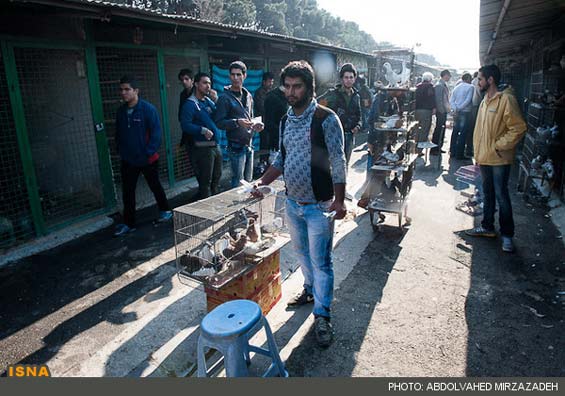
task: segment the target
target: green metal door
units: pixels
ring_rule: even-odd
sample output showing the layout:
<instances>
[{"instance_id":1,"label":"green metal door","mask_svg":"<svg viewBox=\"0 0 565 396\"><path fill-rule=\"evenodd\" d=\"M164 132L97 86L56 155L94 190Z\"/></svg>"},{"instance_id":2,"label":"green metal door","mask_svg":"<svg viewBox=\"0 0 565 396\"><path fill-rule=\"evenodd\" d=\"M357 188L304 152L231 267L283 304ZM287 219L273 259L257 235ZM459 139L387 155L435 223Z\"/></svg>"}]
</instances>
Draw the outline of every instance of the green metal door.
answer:
<instances>
[{"instance_id":1,"label":"green metal door","mask_svg":"<svg viewBox=\"0 0 565 396\"><path fill-rule=\"evenodd\" d=\"M14 54L27 132L35 174L41 210L47 230L56 229L101 211L105 205L92 113L88 83L86 73L84 49L63 49L14 47Z\"/></svg>"}]
</instances>

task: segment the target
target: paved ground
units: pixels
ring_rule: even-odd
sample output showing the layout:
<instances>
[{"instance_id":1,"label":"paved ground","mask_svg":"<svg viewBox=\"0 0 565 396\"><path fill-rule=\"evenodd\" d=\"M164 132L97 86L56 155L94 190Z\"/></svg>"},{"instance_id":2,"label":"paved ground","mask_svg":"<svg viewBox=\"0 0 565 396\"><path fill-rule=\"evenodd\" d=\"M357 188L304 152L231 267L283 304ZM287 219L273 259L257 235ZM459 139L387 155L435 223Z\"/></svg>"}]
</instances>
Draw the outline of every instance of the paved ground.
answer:
<instances>
[{"instance_id":1,"label":"paved ground","mask_svg":"<svg viewBox=\"0 0 565 396\"><path fill-rule=\"evenodd\" d=\"M315 345L308 308L287 312L283 301L302 287L301 271L290 273L295 264L290 246L283 249L283 299L268 316L290 373L295 376L563 376L565 372L565 340L563 336L565 313L565 251L560 230L554 226L545 209L526 205L519 196L514 195L517 229L517 254L509 255L501 253L498 239L471 240L460 231L472 226L475 219L454 209L455 204L465 199L452 173L463 163L444 160L440 170L419 160L409 208L412 225L399 232L395 215L389 216L381 232L374 234L365 214L337 224L335 256L336 287L333 319L337 341L327 350L321 350ZM137 233L125 239L112 239L109 228L48 252L39 254L0 269L0 372L11 363L47 363L55 376L147 376L186 375L193 367L197 327L206 310L203 289L180 284L175 276L173 239L171 225L152 226L150 209L143 214L145 222ZM350 192L356 193L364 178L364 152L356 152L353 158ZM177 205L186 202L187 196L178 198Z\"/></svg>"}]
</instances>

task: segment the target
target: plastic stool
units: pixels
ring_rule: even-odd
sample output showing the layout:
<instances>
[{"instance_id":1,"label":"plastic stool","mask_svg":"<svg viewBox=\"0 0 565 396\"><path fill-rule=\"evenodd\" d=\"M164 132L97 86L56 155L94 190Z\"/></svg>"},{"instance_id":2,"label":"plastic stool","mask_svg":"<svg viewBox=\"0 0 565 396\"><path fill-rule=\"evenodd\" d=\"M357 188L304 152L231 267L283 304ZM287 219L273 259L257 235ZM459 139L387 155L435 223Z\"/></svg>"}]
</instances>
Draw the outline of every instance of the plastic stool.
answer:
<instances>
[{"instance_id":1,"label":"plastic stool","mask_svg":"<svg viewBox=\"0 0 565 396\"><path fill-rule=\"evenodd\" d=\"M254 352L271 358L272 362L268 370L264 373L263 377L275 376L288 377L288 373L280 358L277 346L269 325L262 313L259 304L249 300L232 300L217 307L205 316L200 326L201 332L199 337L197 354L198 362L198 377L207 377L210 371L206 366L205 349L210 348L219 351L223 357L227 377L249 377L249 372L247 367L250 362L249 352ZM265 328L268 350L248 344L250 339L261 328Z\"/></svg>"}]
</instances>

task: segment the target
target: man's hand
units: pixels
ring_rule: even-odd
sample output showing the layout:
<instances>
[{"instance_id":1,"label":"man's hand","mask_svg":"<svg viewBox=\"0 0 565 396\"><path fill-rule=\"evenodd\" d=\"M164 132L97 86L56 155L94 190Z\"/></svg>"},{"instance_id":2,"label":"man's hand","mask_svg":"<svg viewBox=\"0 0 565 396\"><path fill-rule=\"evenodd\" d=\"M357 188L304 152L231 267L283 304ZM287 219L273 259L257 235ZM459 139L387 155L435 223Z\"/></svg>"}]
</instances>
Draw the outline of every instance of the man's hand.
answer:
<instances>
[{"instance_id":1,"label":"man's hand","mask_svg":"<svg viewBox=\"0 0 565 396\"><path fill-rule=\"evenodd\" d=\"M241 118L243 119L238 119L237 122L238 125L243 128L250 129L253 127L253 122L247 119L245 119Z\"/></svg>"},{"instance_id":2,"label":"man's hand","mask_svg":"<svg viewBox=\"0 0 565 396\"><path fill-rule=\"evenodd\" d=\"M259 189L260 186L264 185L262 180L260 179L259 179L254 183L253 184L253 190L251 191L251 195L256 198L263 198L264 196L264 195Z\"/></svg>"},{"instance_id":3,"label":"man's hand","mask_svg":"<svg viewBox=\"0 0 565 396\"><path fill-rule=\"evenodd\" d=\"M334 219L337 220L343 219L346 215L347 213L347 209L344 202L342 202L334 200L330 206L328 210L328 212L330 212L335 211L336 213Z\"/></svg>"},{"instance_id":4,"label":"man's hand","mask_svg":"<svg viewBox=\"0 0 565 396\"><path fill-rule=\"evenodd\" d=\"M207 128L203 127L203 134L207 140L211 140L213 138L214 134L212 131Z\"/></svg>"},{"instance_id":5,"label":"man's hand","mask_svg":"<svg viewBox=\"0 0 565 396\"><path fill-rule=\"evenodd\" d=\"M252 129L257 132L260 132L264 130L264 124L261 122L253 125Z\"/></svg>"},{"instance_id":6,"label":"man's hand","mask_svg":"<svg viewBox=\"0 0 565 396\"><path fill-rule=\"evenodd\" d=\"M354 134L355 134L359 132L360 128L357 126L350 131Z\"/></svg>"},{"instance_id":7,"label":"man's hand","mask_svg":"<svg viewBox=\"0 0 565 396\"><path fill-rule=\"evenodd\" d=\"M216 102L218 98L218 95L216 90L212 89L211 88L208 94L208 95L213 102Z\"/></svg>"}]
</instances>

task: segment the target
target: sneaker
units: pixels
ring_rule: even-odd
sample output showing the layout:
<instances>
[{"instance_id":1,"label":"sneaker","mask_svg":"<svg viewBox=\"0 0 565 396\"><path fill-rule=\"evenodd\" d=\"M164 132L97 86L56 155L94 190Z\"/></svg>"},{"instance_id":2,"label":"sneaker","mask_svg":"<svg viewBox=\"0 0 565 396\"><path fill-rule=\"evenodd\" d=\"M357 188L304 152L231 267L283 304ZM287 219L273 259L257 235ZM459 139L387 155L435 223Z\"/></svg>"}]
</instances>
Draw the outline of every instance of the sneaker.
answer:
<instances>
[{"instance_id":1,"label":"sneaker","mask_svg":"<svg viewBox=\"0 0 565 396\"><path fill-rule=\"evenodd\" d=\"M319 316L315 318L314 327L315 335L319 346L323 348L327 348L333 341L334 331L329 319L329 318Z\"/></svg>"},{"instance_id":2,"label":"sneaker","mask_svg":"<svg viewBox=\"0 0 565 396\"><path fill-rule=\"evenodd\" d=\"M290 307L296 307L308 304L314 302L314 298L312 294L307 292L306 289L302 289L304 290L299 294L288 301L287 306Z\"/></svg>"},{"instance_id":3,"label":"sneaker","mask_svg":"<svg viewBox=\"0 0 565 396\"><path fill-rule=\"evenodd\" d=\"M502 240L502 250L505 252L510 253L514 252L514 245L511 237L504 237L503 235Z\"/></svg>"},{"instance_id":4,"label":"sneaker","mask_svg":"<svg viewBox=\"0 0 565 396\"><path fill-rule=\"evenodd\" d=\"M122 236L135 231L137 229L128 226L125 224L118 224L114 233L114 236L117 237Z\"/></svg>"},{"instance_id":5,"label":"sneaker","mask_svg":"<svg viewBox=\"0 0 565 396\"><path fill-rule=\"evenodd\" d=\"M163 222L171 220L173 216L173 212L171 211L161 211L158 220L158 222Z\"/></svg>"},{"instance_id":6,"label":"sneaker","mask_svg":"<svg viewBox=\"0 0 565 396\"><path fill-rule=\"evenodd\" d=\"M496 232L491 230L486 229L481 226L468 230L465 231L465 234L470 236L491 237L496 237Z\"/></svg>"}]
</instances>

